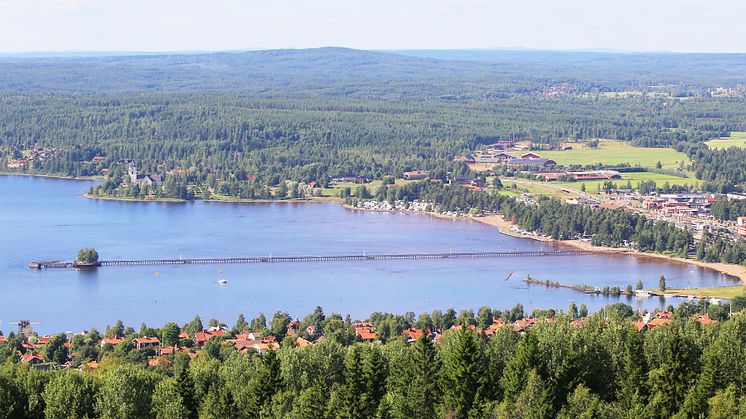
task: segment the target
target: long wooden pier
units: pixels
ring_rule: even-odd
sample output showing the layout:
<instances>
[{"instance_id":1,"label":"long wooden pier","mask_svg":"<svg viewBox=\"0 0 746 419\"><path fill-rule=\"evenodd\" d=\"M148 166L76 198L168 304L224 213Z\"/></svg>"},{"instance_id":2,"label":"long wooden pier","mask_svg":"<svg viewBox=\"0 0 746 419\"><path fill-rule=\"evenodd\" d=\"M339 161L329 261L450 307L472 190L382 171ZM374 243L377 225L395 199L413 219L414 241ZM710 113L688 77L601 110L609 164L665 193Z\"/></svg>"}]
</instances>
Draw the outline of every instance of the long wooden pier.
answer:
<instances>
[{"instance_id":1,"label":"long wooden pier","mask_svg":"<svg viewBox=\"0 0 746 419\"><path fill-rule=\"evenodd\" d=\"M213 264L280 263L323 262L370 261L405 260L452 259L496 258L509 257L547 257L578 256L595 254L596 252L577 250L570 250L566 251L519 251L497 252L458 252L436 253L386 254L358 255L297 256L270 256L246 257L205 258L130 260L99 261L98 266L102 267L113 266L177 265ZM33 262L28 265L35 269L50 268L80 268L75 262L55 262Z\"/></svg>"}]
</instances>

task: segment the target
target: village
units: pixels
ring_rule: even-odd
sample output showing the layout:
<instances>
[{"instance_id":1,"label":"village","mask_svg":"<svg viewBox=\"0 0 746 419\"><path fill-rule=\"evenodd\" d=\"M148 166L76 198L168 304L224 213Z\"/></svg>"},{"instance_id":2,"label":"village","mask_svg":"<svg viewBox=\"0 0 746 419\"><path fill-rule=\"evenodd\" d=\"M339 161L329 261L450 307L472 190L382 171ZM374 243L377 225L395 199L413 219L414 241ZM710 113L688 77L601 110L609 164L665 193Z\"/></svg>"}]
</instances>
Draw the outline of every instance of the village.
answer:
<instances>
[{"instance_id":1,"label":"village","mask_svg":"<svg viewBox=\"0 0 746 419\"><path fill-rule=\"evenodd\" d=\"M618 184L624 181L629 173L625 173L620 170L632 170L637 173L656 169L632 167L622 169L572 170L557 163L554 159L542 157L541 151L528 151L535 147L529 141L517 142L507 140L481 146L473 152L454 158L467 164L473 172L486 176L501 177L502 184L514 181L516 186L541 186L539 193L548 191L568 204L583 205L610 210L620 209L640 213L653 220L670 222L693 233L697 239L706 231L732 239L746 239L746 217L740 217L734 221L719 220L712 215L711 205L719 199L736 200L746 200L746 194L733 192L727 193L709 193L698 191L673 191L666 193L641 187L642 182L638 181L636 187L628 179L626 187ZM478 184L457 182L470 189L481 190L489 181ZM561 145L553 149L552 153L573 151L573 145ZM596 184L598 191L586 191L585 186L588 181ZM531 201L531 196L520 198ZM592 160L585 163L590 166Z\"/></svg>"},{"instance_id":2,"label":"village","mask_svg":"<svg viewBox=\"0 0 746 419\"><path fill-rule=\"evenodd\" d=\"M0 346L21 342L16 350L18 362L40 369L78 369L82 371L96 370L107 354L118 348L124 351L136 351L145 356L147 367L173 369L173 357L180 352L191 358L195 358L205 351L208 345L216 345L220 348L231 348L237 352L262 355L270 351L278 352L283 347L301 348L322 343L327 339L317 325L311 324L305 327L301 321L296 319L289 322L283 337L246 330L238 332L223 325L209 327L193 334L180 331L176 342L164 344L165 337L139 335L102 337L96 331L39 336L30 329L30 322L19 322L19 332L6 337L0 333ZM502 318L494 317L488 327L477 327L472 321L469 328L485 339L489 339L505 327L517 334L524 334L542 322L552 323L560 320L551 309L546 316L521 317L513 321L507 321ZM637 313L632 322L637 332L646 332L672 323L673 311L658 311ZM419 329L411 325L398 333L399 339L408 344L413 344L426 333L438 346L444 334L463 329L461 324L455 324L446 330ZM350 324L355 342L382 343L374 325L367 320ZM100 354L99 359L85 359L76 353L75 342L94 339ZM707 314L697 314L692 318L703 327L719 323ZM568 323L573 327L582 327L588 318L574 316ZM58 362L48 357L58 354L63 349L65 357L64 362ZM54 354L48 355L52 345L59 344L61 339L63 348L56 348Z\"/></svg>"}]
</instances>

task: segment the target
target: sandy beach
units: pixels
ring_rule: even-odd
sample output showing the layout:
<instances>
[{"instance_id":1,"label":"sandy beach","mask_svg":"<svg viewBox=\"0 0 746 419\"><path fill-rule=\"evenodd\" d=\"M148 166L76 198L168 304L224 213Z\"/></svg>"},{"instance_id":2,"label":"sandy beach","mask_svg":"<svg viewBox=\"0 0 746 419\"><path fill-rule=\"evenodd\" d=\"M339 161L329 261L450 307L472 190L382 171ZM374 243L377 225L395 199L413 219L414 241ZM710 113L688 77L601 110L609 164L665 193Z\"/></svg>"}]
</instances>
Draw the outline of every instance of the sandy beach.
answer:
<instances>
[{"instance_id":1,"label":"sandy beach","mask_svg":"<svg viewBox=\"0 0 746 419\"><path fill-rule=\"evenodd\" d=\"M499 228L501 232L512 236L548 242L559 245L572 247L577 249L593 251L601 253L612 253L630 255L643 258L655 258L677 263L690 264L714 270L740 279L742 283L746 285L746 267L740 265L709 262L703 262L691 259L670 256L662 254L642 252L632 249L595 246L587 242L579 240L555 240L544 237L540 237L518 234L509 230L512 224L501 216L495 215L476 217L469 218L475 221ZM441 216L445 218L457 218L455 217L449 217Z\"/></svg>"}]
</instances>

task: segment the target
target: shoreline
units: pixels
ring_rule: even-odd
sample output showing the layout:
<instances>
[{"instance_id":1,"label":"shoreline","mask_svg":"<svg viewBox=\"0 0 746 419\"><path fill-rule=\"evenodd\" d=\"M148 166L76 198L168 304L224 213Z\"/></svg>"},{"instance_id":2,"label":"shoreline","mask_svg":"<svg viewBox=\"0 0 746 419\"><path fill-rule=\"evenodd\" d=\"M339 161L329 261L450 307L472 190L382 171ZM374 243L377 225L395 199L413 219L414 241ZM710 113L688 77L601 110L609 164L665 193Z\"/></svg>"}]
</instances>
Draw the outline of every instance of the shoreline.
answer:
<instances>
[{"instance_id":1,"label":"shoreline","mask_svg":"<svg viewBox=\"0 0 746 419\"><path fill-rule=\"evenodd\" d=\"M651 258L658 259L677 264L688 264L697 266L712 270L739 280L742 286L746 286L746 267L739 265L729 264L717 262L704 262L693 259L684 258L655 253L642 252L638 250L623 248L618 248L599 246L595 246L590 243L577 239L571 240L559 240L549 239L542 237L534 237L515 233L509 230L512 224L501 216L495 215L466 218L498 228L502 233L515 237L535 240L555 245L569 247L580 250L592 251L601 254L631 255L640 258Z\"/></svg>"},{"instance_id":2,"label":"shoreline","mask_svg":"<svg viewBox=\"0 0 746 419\"><path fill-rule=\"evenodd\" d=\"M332 203L339 202L334 198L315 197L309 198L302 198L275 200L269 199L200 199L188 200L177 198L157 198L153 199L141 198L110 196L100 196L85 193L81 195L87 199L112 201L158 203L156 202L175 203L184 203L201 201L202 202L227 203L242 203L246 204L261 203L321 203L328 202Z\"/></svg>"},{"instance_id":3,"label":"shoreline","mask_svg":"<svg viewBox=\"0 0 746 419\"><path fill-rule=\"evenodd\" d=\"M66 180L89 181L100 181L105 179L100 176L92 176L74 177L59 175L42 174L30 173L10 172L6 172L0 171L0 176L17 176L36 177L54 179Z\"/></svg>"},{"instance_id":4,"label":"shoreline","mask_svg":"<svg viewBox=\"0 0 746 419\"><path fill-rule=\"evenodd\" d=\"M740 281L740 286L746 287L746 267L739 265L728 264L717 262L705 262L655 253L649 253L631 249L596 246L578 239L572 240L556 240L540 236L525 235L509 230L513 224L499 215L473 216L455 216L434 212L424 212L411 211L411 213L417 213L441 219L454 220L462 220L478 222L492 227L496 227L500 233L516 238L535 240L557 246L569 247L580 250L592 251L599 254L626 255L642 258L653 258L676 264L690 264L721 273ZM343 203L343 207L351 210L372 211L367 209L357 208ZM380 211L384 212L397 212L395 211ZM707 287L713 289L719 287Z\"/></svg>"},{"instance_id":5,"label":"shoreline","mask_svg":"<svg viewBox=\"0 0 746 419\"><path fill-rule=\"evenodd\" d=\"M746 287L746 266L714 262L707 262L655 253L649 253L631 249L596 246L578 239L570 240L556 240L540 236L521 234L510 230L512 223L506 220L500 215L472 216L456 216L429 211L402 211L423 215L428 215L435 218L453 220L469 220L496 227L501 234L505 234L512 237L539 241L557 246L571 247L576 249L591 251L601 254L629 255L641 258L653 258L676 264L689 264L712 270L734 278L740 281L740 285ZM327 202L336 203L349 210L389 212L403 212L397 211L373 210L355 207L344 203L340 198L330 197L312 197L310 198L275 200L263 199L248 200L244 199L230 199L226 200L218 199L198 200L206 202L239 203L320 203ZM81 196L90 199L130 202L159 202L184 203L189 201L181 199L169 198L148 199L119 197L93 196L86 193ZM61 176L21 173L10 173L0 172L0 175L41 177L68 180L85 180L92 181L96 178L76 178Z\"/></svg>"}]
</instances>

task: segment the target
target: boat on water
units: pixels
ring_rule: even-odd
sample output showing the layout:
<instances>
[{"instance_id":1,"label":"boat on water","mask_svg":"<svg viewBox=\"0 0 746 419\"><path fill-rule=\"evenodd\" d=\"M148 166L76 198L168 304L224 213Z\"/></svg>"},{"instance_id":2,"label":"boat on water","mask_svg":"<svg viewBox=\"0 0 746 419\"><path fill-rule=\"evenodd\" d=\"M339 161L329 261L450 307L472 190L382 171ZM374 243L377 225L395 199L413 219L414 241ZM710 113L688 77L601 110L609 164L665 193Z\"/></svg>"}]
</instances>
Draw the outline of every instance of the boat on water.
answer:
<instances>
[{"instance_id":1,"label":"boat on water","mask_svg":"<svg viewBox=\"0 0 746 419\"><path fill-rule=\"evenodd\" d=\"M224 279L220 279L222 280L218 280L217 283L221 285L227 284L228 281Z\"/></svg>"}]
</instances>

